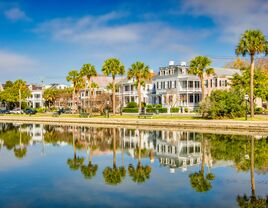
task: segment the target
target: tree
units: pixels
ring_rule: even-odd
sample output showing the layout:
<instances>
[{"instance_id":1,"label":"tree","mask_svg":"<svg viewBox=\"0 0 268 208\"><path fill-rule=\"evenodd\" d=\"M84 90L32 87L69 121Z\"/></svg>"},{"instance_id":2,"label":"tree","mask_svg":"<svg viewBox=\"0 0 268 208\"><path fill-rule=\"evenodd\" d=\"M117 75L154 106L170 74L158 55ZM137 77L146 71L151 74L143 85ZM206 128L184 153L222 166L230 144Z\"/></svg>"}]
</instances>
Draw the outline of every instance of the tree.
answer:
<instances>
[{"instance_id":1,"label":"tree","mask_svg":"<svg viewBox=\"0 0 268 208\"><path fill-rule=\"evenodd\" d=\"M88 64L84 64L80 70L80 73L82 77L84 76L86 77L88 82L89 94L88 98L89 102L90 112L91 114L91 100L90 102L91 94L91 84L92 86L91 82L92 82L91 78L97 76L97 73L94 65ZM87 89L85 87L85 95Z\"/></svg>"},{"instance_id":2,"label":"tree","mask_svg":"<svg viewBox=\"0 0 268 208\"><path fill-rule=\"evenodd\" d=\"M255 98L262 98L262 100L268 100L268 73L264 73L266 72L264 70L256 69L254 73L254 85L253 96L255 101ZM237 72L232 78L231 81L231 86L238 92L243 95L251 93L250 92L250 69L248 68L244 68L239 75Z\"/></svg>"},{"instance_id":3,"label":"tree","mask_svg":"<svg viewBox=\"0 0 268 208\"><path fill-rule=\"evenodd\" d=\"M267 56L268 52L268 42L262 32L258 30L246 30L241 36L240 40L237 46L235 51L236 55L241 55L243 56L250 55L250 109L251 117L254 117L254 63L255 55L261 53L265 53Z\"/></svg>"},{"instance_id":4,"label":"tree","mask_svg":"<svg viewBox=\"0 0 268 208\"><path fill-rule=\"evenodd\" d=\"M146 65L142 62L136 62L132 64L130 69L128 71L128 79L130 79L135 78L137 82L138 98L138 102L139 112L141 109L141 82L147 80L151 78L151 75L150 70L148 65Z\"/></svg>"},{"instance_id":5,"label":"tree","mask_svg":"<svg viewBox=\"0 0 268 208\"><path fill-rule=\"evenodd\" d=\"M111 75L112 77L112 82L113 88L112 86L113 108L113 114L117 113L116 112L116 103L115 92L116 88L115 85L116 85L115 81L115 77L118 75L123 75L125 73L125 69L123 64L121 63L119 59L115 58L110 58L106 60L105 60L104 64L103 62L102 72L107 76Z\"/></svg>"},{"instance_id":6,"label":"tree","mask_svg":"<svg viewBox=\"0 0 268 208\"><path fill-rule=\"evenodd\" d=\"M240 59L238 56L238 58L231 62L228 62L227 65L226 63L224 67L227 68L242 69L249 67L250 65L246 60Z\"/></svg>"},{"instance_id":7,"label":"tree","mask_svg":"<svg viewBox=\"0 0 268 208\"><path fill-rule=\"evenodd\" d=\"M47 88L49 89L45 89L43 95L43 97L47 103L50 109L51 105L52 103L52 106L55 102L55 101L59 95L60 94L60 90L53 88Z\"/></svg>"},{"instance_id":8,"label":"tree","mask_svg":"<svg viewBox=\"0 0 268 208\"><path fill-rule=\"evenodd\" d=\"M77 92L84 87L84 83L85 85L83 78L82 78L80 73L76 70L73 70L69 72L66 78L66 79L68 82L72 82L73 86L72 104L72 109L73 113L77 110L75 106L75 97L77 96Z\"/></svg>"},{"instance_id":9,"label":"tree","mask_svg":"<svg viewBox=\"0 0 268 208\"><path fill-rule=\"evenodd\" d=\"M201 83L202 95L202 100L204 100L205 96L205 91L204 76L206 75L208 76L214 74L215 72L213 68L210 68L211 62L211 61L208 57L204 56L198 56L196 57L190 61L190 67L188 73L190 74L197 75L199 78Z\"/></svg>"},{"instance_id":10,"label":"tree","mask_svg":"<svg viewBox=\"0 0 268 208\"><path fill-rule=\"evenodd\" d=\"M240 117L245 115L245 105L244 94L240 93L236 90L232 89L230 90L214 90L209 97L207 97L200 103L200 107L199 111L203 118L217 119L222 118L231 118Z\"/></svg>"}]
</instances>

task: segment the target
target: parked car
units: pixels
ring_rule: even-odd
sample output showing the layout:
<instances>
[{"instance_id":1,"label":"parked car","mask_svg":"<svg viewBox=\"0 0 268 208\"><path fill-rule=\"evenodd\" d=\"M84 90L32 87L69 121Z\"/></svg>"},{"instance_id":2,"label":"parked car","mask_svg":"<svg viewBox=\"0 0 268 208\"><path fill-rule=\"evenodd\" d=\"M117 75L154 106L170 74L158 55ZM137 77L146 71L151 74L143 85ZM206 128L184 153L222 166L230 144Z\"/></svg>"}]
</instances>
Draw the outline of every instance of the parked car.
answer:
<instances>
[{"instance_id":1,"label":"parked car","mask_svg":"<svg viewBox=\"0 0 268 208\"><path fill-rule=\"evenodd\" d=\"M4 110L0 110L0 114L10 114L10 111L6 109L2 109Z\"/></svg>"},{"instance_id":2,"label":"parked car","mask_svg":"<svg viewBox=\"0 0 268 208\"><path fill-rule=\"evenodd\" d=\"M37 111L33 109L27 109L23 112L28 115L33 115L37 113Z\"/></svg>"},{"instance_id":3,"label":"parked car","mask_svg":"<svg viewBox=\"0 0 268 208\"><path fill-rule=\"evenodd\" d=\"M18 108L16 109L10 110L10 114L23 114L24 113L23 110L22 110Z\"/></svg>"}]
</instances>

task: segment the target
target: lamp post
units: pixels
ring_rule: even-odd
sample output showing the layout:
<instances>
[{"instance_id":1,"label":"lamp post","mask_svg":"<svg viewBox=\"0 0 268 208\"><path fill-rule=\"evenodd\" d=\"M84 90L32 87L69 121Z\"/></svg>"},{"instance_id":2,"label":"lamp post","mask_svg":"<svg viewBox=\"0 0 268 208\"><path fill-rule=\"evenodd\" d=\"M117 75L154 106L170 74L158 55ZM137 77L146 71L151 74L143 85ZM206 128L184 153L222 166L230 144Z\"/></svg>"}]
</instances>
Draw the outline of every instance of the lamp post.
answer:
<instances>
[{"instance_id":1,"label":"lamp post","mask_svg":"<svg viewBox=\"0 0 268 208\"><path fill-rule=\"evenodd\" d=\"M249 96L247 93L244 98L245 98L246 103L245 116L245 120L247 120L247 112L248 104Z\"/></svg>"},{"instance_id":2,"label":"lamp post","mask_svg":"<svg viewBox=\"0 0 268 208\"><path fill-rule=\"evenodd\" d=\"M109 100L107 101L106 110L106 117L109 118Z\"/></svg>"}]
</instances>

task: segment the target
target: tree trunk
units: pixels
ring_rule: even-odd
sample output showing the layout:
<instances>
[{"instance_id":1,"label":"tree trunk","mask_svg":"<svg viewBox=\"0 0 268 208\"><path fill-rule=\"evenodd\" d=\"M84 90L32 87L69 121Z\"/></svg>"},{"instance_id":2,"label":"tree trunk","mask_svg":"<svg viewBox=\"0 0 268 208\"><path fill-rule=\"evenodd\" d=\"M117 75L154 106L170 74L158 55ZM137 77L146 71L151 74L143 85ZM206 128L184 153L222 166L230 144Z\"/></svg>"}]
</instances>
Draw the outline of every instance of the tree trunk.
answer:
<instances>
[{"instance_id":1,"label":"tree trunk","mask_svg":"<svg viewBox=\"0 0 268 208\"><path fill-rule=\"evenodd\" d=\"M201 90L202 96L201 94L202 98L202 102L205 98L205 87L204 80L203 76L200 76L201 86Z\"/></svg>"},{"instance_id":2,"label":"tree trunk","mask_svg":"<svg viewBox=\"0 0 268 208\"><path fill-rule=\"evenodd\" d=\"M250 57L251 58L250 71L250 108L251 118L255 117L254 116L254 56L252 53Z\"/></svg>"},{"instance_id":3,"label":"tree trunk","mask_svg":"<svg viewBox=\"0 0 268 208\"><path fill-rule=\"evenodd\" d=\"M92 112L91 105L91 79L87 79L89 80L88 84L89 82L89 93L88 100L89 110L90 116Z\"/></svg>"},{"instance_id":4,"label":"tree trunk","mask_svg":"<svg viewBox=\"0 0 268 208\"><path fill-rule=\"evenodd\" d=\"M202 159L201 170L201 174L204 175L205 163L205 143L203 137L203 133L202 136L201 146L202 150Z\"/></svg>"},{"instance_id":5,"label":"tree trunk","mask_svg":"<svg viewBox=\"0 0 268 208\"><path fill-rule=\"evenodd\" d=\"M21 89L19 89L19 108L20 110L22 105L21 96Z\"/></svg>"},{"instance_id":6,"label":"tree trunk","mask_svg":"<svg viewBox=\"0 0 268 208\"><path fill-rule=\"evenodd\" d=\"M116 135L115 128L113 128L113 166L115 169L116 165Z\"/></svg>"},{"instance_id":7,"label":"tree trunk","mask_svg":"<svg viewBox=\"0 0 268 208\"><path fill-rule=\"evenodd\" d=\"M113 104L113 115L117 114L116 113L116 109L115 96L115 77L113 77L113 82L112 83L113 87L112 85L112 90Z\"/></svg>"},{"instance_id":8,"label":"tree trunk","mask_svg":"<svg viewBox=\"0 0 268 208\"><path fill-rule=\"evenodd\" d=\"M139 79L137 79L138 85L138 102L139 114L141 111L141 84Z\"/></svg>"},{"instance_id":9,"label":"tree trunk","mask_svg":"<svg viewBox=\"0 0 268 208\"><path fill-rule=\"evenodd\" d=\"M72 112L74 115L75 111L75 88L73 89L72 100Z\"/></svg>"},{"instance_id":10,"label":"tree trunk","mask_svg":"<svg viewBox=\"0 0 268 208\"><path fill-rule=\"evenodd\" d=\"M255 197L255 185L254 170L254 161L255 163L254 159L255 160L254 156L255 152L255 147L254 147L255 145L254 144L255 142L253 137L251 137L251 151L250 164L250 168L251 182L252 196Z\"/></svg>"},{"instance_id":11,"label":"tree trunk","mask_svg":"<svg viewBox=\"0 0 268 208\"><path fill-rule=\"evenodd\" d=\"M141 164L141 132L142 131L138 130L139 136L138 152L138 166L142 165Z\"/></svg>"}]
</instances>

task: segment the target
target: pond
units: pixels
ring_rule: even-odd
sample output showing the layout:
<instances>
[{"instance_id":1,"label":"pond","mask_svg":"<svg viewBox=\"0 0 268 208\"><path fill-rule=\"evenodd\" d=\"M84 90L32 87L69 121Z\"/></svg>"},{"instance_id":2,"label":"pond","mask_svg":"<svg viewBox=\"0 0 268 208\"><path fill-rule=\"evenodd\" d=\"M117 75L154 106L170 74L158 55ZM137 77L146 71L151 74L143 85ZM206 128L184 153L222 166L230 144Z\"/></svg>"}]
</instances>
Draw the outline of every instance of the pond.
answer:
<instances>
[{"instance_id":1,"label":"pond","mask_svg":"<svg viewBox=\"0 0 268 208\"><path fill-rule=\"evenodd\" d=\"M73 126L61 125L55 126L39 124L14 124L0 123L0 207L80 207L219 207L268 207L268 136L249 136L189 132L181 130L174 131L164 130L147 130L119 128L107 128L83 126Z\"/></svg>"}]
</instances>

